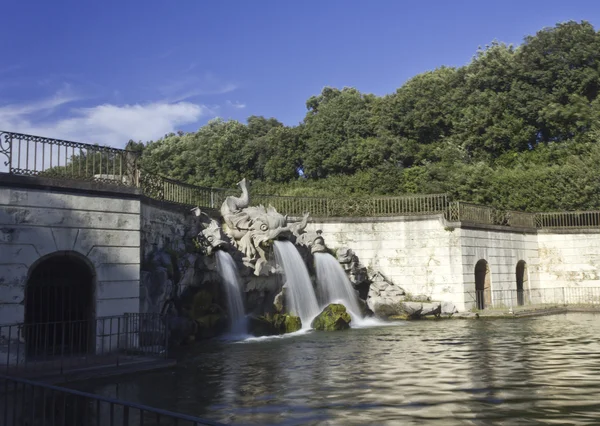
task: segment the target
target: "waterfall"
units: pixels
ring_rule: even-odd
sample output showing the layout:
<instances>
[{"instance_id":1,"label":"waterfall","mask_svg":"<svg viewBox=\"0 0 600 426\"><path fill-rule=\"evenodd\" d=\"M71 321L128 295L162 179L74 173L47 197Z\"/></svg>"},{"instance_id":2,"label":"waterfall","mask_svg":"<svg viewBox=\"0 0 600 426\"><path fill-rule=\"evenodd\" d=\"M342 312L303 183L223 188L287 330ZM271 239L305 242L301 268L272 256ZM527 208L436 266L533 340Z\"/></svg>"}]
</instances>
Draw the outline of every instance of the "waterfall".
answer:
<instances>
[{"instance_id":1,"label":"waterfall","mask_svg":"<svg viewBox=\"0 0 600 426\"><path fill-rule=\"evenodd\" d=\"M344 305L351 316L354 323L360 322L362 318L361 311L358 302L358 297L344 270L336 259L331 255L327 253L314 253L317 278L317 289L319 300L323 307L330 303L340 303Z\"/></svg>"},{"instance_id":2,"label":"waterfall","mask_svg":"<svg viewBox=\"0 0 600 426\"><path fill-rule=\"evenodd\" d=\"M314 318L320 311L312 284L305 264L302 258L293 244L288 241L274 241L275 254L278 263L283 268L286 282L286 300L289 311L301 318L303 328L309 328L311 323Z\"/></svg>"},{"instance_id":3,"label":"waterfall","mask_svg":"<svg viewBox=\"0 0 600 426\"><path fill-rule=\"evenodd\" d=\"M247 326L242 295L241 282L236 265L230 254L222 250L216 250L217 262L217 266L218 272L224 283L227 300L232 334L245 334L247 331Z\"/></svg>"}]
</instances>

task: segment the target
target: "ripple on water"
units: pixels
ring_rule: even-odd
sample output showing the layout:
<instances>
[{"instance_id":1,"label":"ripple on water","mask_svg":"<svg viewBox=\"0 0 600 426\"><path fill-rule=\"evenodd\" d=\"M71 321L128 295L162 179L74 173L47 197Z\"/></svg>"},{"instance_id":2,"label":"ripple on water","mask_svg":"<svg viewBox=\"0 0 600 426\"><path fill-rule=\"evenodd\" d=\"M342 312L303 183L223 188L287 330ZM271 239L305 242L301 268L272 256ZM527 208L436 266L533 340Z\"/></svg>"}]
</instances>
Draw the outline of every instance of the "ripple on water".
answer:
<instances>
[{"instance_id":1,"label":"ripple on water","mask_svg":"<svg viewBox=\"0 0 600 426\"><path fill-rule=\"evenodd\" d=\"M150 373L138 376L110 379L110 383L86 384L88 390L233 424L280 425L353 425L366 424L389 425L470 425L561 424L588 425L599 424L600 412L600 315L572 314L507 321L500 320L407 322L395 327L360 327L337 333L307 332L269 338L247 338L209 342L185 349L176 370Z\"/></svg>"}]
</instances>

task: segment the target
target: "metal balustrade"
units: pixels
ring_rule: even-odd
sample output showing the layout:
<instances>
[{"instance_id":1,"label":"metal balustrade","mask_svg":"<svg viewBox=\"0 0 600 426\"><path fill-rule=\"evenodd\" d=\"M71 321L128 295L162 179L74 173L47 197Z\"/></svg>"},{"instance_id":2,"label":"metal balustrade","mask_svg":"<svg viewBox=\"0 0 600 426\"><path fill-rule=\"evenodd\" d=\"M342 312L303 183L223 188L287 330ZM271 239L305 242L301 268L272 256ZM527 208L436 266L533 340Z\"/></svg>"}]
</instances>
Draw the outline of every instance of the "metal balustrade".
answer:
<instances>
[{"instance_id":1,"label":"metal balustrade","mask_svg":"<svg viewBox=\"0 0 600 426\"><path fill-rule=\"evenodd\" d=\"M24 323L0 325L0 371L6 374L28 376L37 376L41 373L55 374L95 367L122 367L134 362L141 362L167 358L168 317L158 314L132 313L119 316L102 317L91 320Z\"/></svg>"},{"instance_id":2,"label":"metal balustrade","mask_svg":"<svg viewBox=\"0 0 600 426\"><path fill-rule=\"evenodd\" d=\"M189 426L212 425L217 426L223 424L201 418L172 412L140 404L105 397L75 390L32 381L21 378L0 375L0 421L1 425L24 426L156 426Z\"/></svg>"},{"instance_id":3,"label":"metal balustrade","mask_svg":"<svg viewBox=\"0 0 600 426\"><path fill-rule=\"evenodd\" d=\"M5 156L4 166L8 166L8 173L17 175L38 176L61 179L71 179L102 182L123 185L138 186L138 154L134 152L115 148L11 132L0 131L0 153Z\"/></svg>"},{"instance_id":4,"label":"metal balustrade","mask_svg":"<svg viewBox=\"0 0 600 426\"><path fill-rule=\"evenodd\" d=\"M145 172L139 168L138 153L120 149L4 131L0 131L0 172L4 171L14 175L37 176L63 179L93 181L128 186L138 187L143 195L153 199L188 206L218 209L228 195L239 196L239 190L196 186ZM370 217L439 214L443 213L447 220L488 225L540 229L600 228L600 211L533 213L506 210L459 201L450 201L448 194L419 194L388 197L298 197L252 194L252 204L271 205L281 213L296 216L309 212L315 217Z\"/></svg>"},{"instance_id":5,"label":"metal balustrade","mask_svg":"<svg viewBox=\"0 0 600 426\"><path fill-rule=\"evenodd\" d=\"M477 309L513 308L521 306L596 306L600 305L600 287L558 287L556 288L532 289L516 290L518 289L498 290L479 290L466 292L465 303L470 304Z\"/></svg>"}]
</instances>

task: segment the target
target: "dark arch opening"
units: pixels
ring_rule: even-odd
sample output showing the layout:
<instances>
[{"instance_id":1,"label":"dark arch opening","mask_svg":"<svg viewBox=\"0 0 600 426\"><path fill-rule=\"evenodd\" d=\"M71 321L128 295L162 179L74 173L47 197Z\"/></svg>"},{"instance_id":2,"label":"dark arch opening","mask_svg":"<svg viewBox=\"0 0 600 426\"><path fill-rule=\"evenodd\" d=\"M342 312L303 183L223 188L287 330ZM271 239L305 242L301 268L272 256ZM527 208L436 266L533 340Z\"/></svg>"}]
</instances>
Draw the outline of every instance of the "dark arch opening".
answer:
<instances>
[{"instance_id":1,"label":"dark arch opening","mask_svg":"<svg viewBox=\"0 0 600 426\"><path fill-rule=\"evenodd\" d=\"M68 253L57 253L44 258L31 268L27 284L25 299L25 328L24 333L26 354L27 358L87 353L92 345L93 326L94 274L92 269L81 257Z\"/></svg>"},{"instance_id":2,"label":"dark arch opening","mask_svg":"<svg viewBox=\"0 0 600 426\"><path fill-rule=\"evenodd\" d=\"M516 270L516 278L517 298L517 302L518 306L524 305L524 291L528 280L527 265L525 261L521 260L517 263Z\"/></svg>"},{"instance_id":3,"label":"dark arch opening","mask_svg":"<svg viewBox=\"0 0 600 426\"><path fill-rule=\"evenodd\" d=\"M487 260L482 259L477 262L475 269L475 276L476 298L477 309L484 309L491 305L491 283L489 266Z\"/></svg>"}]
</instances>

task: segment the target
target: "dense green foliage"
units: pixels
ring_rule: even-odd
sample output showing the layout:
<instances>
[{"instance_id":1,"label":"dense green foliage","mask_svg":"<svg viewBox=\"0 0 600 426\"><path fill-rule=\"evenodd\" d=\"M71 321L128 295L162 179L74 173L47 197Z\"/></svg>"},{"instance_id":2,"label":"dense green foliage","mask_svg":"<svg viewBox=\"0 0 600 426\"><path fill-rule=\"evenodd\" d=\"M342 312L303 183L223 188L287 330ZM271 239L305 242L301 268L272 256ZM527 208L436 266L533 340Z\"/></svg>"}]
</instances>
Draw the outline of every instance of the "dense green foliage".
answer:
<instances>
[{"instance_id":1,"label":"dense green foliage","mask_svg":"<svg viewBox=\"0 0 600 426\"><path fill-rule=\"evenodd\" d=\"M213 120L196 132L172 134L144 146L143 163L146 170L198 185L232 188L244 176L253 181L253 192L289 195L325 195L329 196L447 192L459 199L508 208L529 210L580 209L600 208L600 180L596 174L600 158L600 34L587 22L567 22L525 38L518 48L495 42L478 51L469 65L457 68L443 67L415 76L392 94L381 97L361 93L355 88L327 88L306 102L307 114L298 126L288 127L273 118L251 116L245 124L235 121Z\"/></svg>"}]
</instances>

